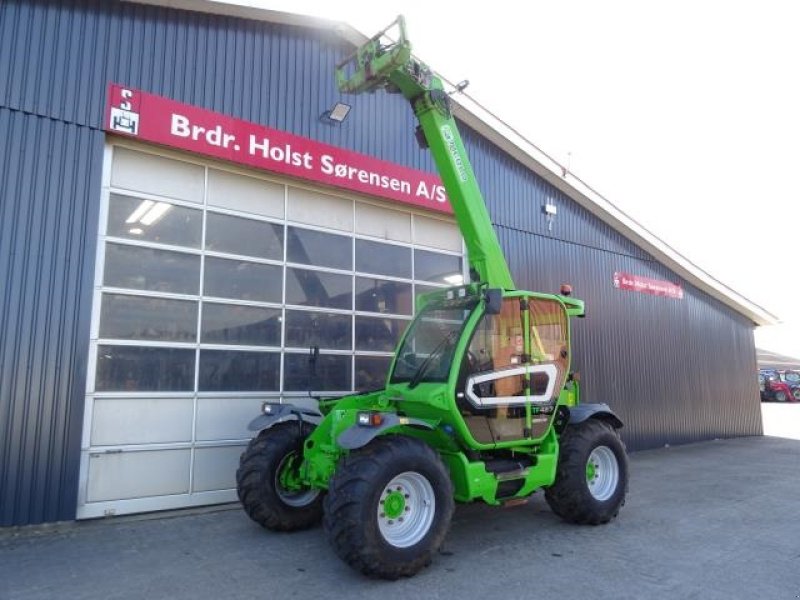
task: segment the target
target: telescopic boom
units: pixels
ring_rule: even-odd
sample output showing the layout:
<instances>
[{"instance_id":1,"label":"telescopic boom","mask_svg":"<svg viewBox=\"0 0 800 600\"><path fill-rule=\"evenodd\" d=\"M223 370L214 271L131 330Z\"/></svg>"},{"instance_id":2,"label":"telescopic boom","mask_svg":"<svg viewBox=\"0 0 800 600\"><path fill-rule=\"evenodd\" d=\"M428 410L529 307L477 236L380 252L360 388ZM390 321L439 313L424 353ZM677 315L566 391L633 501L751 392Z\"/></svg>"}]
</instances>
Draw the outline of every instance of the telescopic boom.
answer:
<instances>
[{"instance_id":1,"label":"telescopic boom","mask_svg":"<svg viewBox=\"0 0 800 600\"><path fill-rule=\"evenodd\" d=\"M442 82L427 66L414 58L406 35L404 18L400 15L391 25L377 34L337 65L336 72L338 86L341 92L356 94L384 89L389 92L400 93L410 102L420 125L417 131L418 141L430 149L448 195L459 227L467 247L472 276L492 288L515 289L514 283L491 221L452 113L450 98L444 90ZM383 35L397 28L397 40L386 45L382 41Z\"/></svg>"}]
</instances>

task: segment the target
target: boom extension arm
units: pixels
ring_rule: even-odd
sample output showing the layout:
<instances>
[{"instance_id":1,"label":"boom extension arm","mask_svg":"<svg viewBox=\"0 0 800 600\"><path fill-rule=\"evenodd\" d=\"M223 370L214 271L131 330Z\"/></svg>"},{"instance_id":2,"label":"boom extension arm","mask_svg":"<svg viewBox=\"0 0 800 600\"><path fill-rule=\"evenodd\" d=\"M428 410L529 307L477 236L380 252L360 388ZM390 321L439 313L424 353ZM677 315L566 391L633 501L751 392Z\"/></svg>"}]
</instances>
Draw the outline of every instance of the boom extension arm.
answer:
<instances>
[{"instance_id":1,"label":"boom extension arm","mask_svg":"<svg viewBox=\"0 0 800 600\"><path fill-rule=\"evenodd\" d=\"M372 92L382 88L394 93L401 93L412 105L426 143L430 149L448 195L459 227L466 244L471 268L481 282L493 288L514 289L514 283L495 232L453 116L449 97L444 90L442 82L427 66L413 58L406 35L404 18L400 16L388 27L380 32L337 65L336 74L338 87L342 93L357 93ZM398 31L397 40L385 46L381 41L386 32L396 27Z\"/></svg>"}]
</instances>

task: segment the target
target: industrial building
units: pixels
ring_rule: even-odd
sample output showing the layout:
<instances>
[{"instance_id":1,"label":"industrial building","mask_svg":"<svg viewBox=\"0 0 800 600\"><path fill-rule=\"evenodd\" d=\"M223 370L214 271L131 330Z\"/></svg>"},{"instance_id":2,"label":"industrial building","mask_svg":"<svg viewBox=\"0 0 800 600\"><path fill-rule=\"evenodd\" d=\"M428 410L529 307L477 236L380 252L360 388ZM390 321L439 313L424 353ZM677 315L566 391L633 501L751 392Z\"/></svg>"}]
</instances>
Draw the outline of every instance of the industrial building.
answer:
<instances>
[{"instance_id":1,"label":"industrial building","mask_svg":"<svg viewBox=\"0 0 800 600\"><path fill-rule=\"evenodd\" d=\"M415 118L403 98L385 93L343 98L335 88L334 65L364 38L346 26L300 16L202 1L7 0L0 5L0 268L4 288L0 298L0 526L71 520L235 501L234 474L239 454L251 435L246 426L265 399L308 399L308 348L318 344L322 352L313 391L334 395L380 385L397 339L413 315L416 294L467 279L464 246L430 157L415 141ZM455 95L456 112L474 169L515 279L520 288L556 292L566 282L587 305L587 317L573 324L573 369L579 372L585 401L609 403L625 422L622 436L631 450L726 437L762 434L753 328L776 318L712 278L540 153L464 95Z\"/></svg>"}]
</instances>

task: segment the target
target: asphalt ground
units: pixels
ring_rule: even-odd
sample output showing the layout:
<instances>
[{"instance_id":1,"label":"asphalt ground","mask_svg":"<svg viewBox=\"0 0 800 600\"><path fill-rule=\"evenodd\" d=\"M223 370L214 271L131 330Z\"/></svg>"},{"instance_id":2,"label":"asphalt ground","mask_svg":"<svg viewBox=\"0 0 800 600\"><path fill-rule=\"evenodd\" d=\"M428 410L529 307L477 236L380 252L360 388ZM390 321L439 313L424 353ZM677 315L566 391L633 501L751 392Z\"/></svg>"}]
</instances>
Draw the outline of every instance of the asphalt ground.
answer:
<instances>
[{"instance_id":1,"label":"asphalt ground","mask_svg":"<svg viewBox=\"0 0 800 600\"><path fill-rule=\"evenodd\" d=\"M760 437L719 441L632 453L630 494L617 520L605 526L589 527L564 524L550 510L539 493L527 505L500 509L477 504L459 507L444 547L431 566L414 578L391 582L366 579L342 563L330 549L321 528L290 534L264 532L235 507L187 513L176 513L0 530L0 600L70 599L178 599L387 598L556 598L785 599L800 599L800 440ZM784 412L800 423L799 404L780 407Z\"/></svg>"}]
</instances>

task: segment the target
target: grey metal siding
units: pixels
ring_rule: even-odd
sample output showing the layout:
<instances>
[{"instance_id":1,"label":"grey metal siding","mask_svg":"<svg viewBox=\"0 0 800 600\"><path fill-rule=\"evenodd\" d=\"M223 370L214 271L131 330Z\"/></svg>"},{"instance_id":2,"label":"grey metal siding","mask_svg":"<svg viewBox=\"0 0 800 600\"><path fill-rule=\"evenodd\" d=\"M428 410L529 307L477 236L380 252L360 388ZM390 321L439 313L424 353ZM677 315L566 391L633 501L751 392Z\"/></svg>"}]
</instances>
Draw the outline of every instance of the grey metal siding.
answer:
<instances>
[{"instance_id":1,"label":"grey metal siding","mask_svg":"<svg viewBox=\"0 0 800 600\"><path fill-rule=\"evenodd\" d=\"M87 128L0 108L0 279L4 283L0 303L0 525L74 519L84 390L99 190L103 134Z\"/></svg>"},{"instance_id":2,"label":"grey metal siding","mask_svg":"<svg viewBox=\"0 0 800 600\"><path fill-rule=\"evenodd\" d=\"M762 433L758 392L754 374L756 367L752 325L723 305L684 282L684 299L678 300L619 290L612 286L613 272L621 270L652 278L680 281L674 274L658 263L498 226L499 237L520 288L557 292L563 281L574 285L575 295L586 301L587 318L572 320L573 369L581 374L583 401L609 403L627 424L622 434L630 449L635 449Z\"/></svg>"},{"instance_id":3,"label":"grey metal siding","mask_svg":"<svg viewBox=\"0 0 800 600\"><path fill-rule=\"evenodd\" d=\"M434 171L430 156L415 145L413 115L401 97L383 94L347 98L354 110L344 126L330 128L317 118L338 99L331 70L347 47L330 32L134 4L93 0L34 1L0 0L0 276L5 285L0 300L0 520L0 526L73 518L75 508L104 132L100 131L108 82L112 81L422 170ZM582 372L586 401L609 401L627 423L625 438L631 449L761 432L752 327L745 319L684 282L686 297L679 301L614 290L610 278L615 269L678 282L679 278L626 239L466 127L464 139L519 287L557 291L560 282L569 280L588 305L588 318L574 323L575 367ZM557 203L559 213L549 231L541 207L548 199Z\"/></svg>"}]
</instances>

